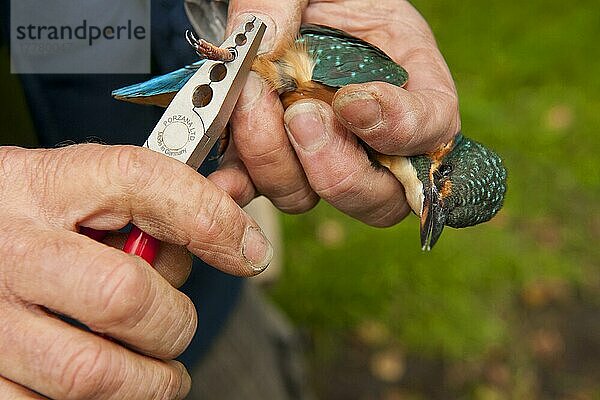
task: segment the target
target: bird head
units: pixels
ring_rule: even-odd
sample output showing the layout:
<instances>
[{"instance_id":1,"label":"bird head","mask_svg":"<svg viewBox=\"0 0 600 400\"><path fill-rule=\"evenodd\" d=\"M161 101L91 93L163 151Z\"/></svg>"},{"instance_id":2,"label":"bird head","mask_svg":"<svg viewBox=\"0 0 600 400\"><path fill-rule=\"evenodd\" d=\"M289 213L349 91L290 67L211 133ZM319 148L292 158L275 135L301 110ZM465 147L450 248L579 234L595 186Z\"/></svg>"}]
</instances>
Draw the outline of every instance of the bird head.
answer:
<instances>
[{"instance_id":1,"label":"bird head","mask_svg":"<svg viewBox=\"0 0 600 400\"><path fill-rule=\"evenodd\" d=\"M422 184L422 190L420 215L421 219L420 223L421 243L424 250L430 250L438 240L445 225L457 228L472 226L489 220L501 209L506 191L506 171L499 156L481 144L459 134L449 145L435 153L410 157L410 161L417 173L418 178Z\"/></svg>"}]
</instances>

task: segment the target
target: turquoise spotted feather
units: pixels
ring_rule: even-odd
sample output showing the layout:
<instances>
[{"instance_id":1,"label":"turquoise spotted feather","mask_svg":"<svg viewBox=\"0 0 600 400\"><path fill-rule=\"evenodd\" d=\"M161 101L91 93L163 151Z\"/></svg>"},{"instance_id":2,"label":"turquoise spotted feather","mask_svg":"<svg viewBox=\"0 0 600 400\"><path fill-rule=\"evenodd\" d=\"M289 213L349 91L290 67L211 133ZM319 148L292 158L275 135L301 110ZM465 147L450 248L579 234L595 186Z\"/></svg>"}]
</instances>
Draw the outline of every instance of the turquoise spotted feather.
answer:
<instances>
[{"instance_id":1,"label":"turquoise spotted feather","mask_svg":"<svg viewBox=\"0 0 600 400\"><path fill-rule=\"evenodd\" d=\"M402 87L408 80L408 74L401 66L396 63L380 49L364 41L339 30L319 25L303 25L300 31L301 36L298 40L305 43L308 51L315 61L312 80L328 86L338 88L350 84L364 83L374 81L382 81Z\"/></svg>"}]
</instances>

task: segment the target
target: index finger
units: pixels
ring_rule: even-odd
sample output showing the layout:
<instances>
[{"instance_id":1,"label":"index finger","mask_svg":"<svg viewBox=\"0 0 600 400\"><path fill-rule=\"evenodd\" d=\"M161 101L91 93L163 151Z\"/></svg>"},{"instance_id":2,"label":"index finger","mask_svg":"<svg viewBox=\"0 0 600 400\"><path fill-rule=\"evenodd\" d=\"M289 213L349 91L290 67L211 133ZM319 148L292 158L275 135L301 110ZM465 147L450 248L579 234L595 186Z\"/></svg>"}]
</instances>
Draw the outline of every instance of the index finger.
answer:
<instances>
[{"instance_id":1,"label":"index finger","mask_svg":"<svg viewBox=\"0 0 600 400\"><path fill-rule=\"evenodd\" d=\"M35 209L30 212L40 215L53 225L72 230L85 226L100 230L112 230L119 229L131 222L144 231L160 240L184 246L208 263L228 273L245 276L257 274L267 267L272 256L272 247L254 220L249 216L224 192L191 168L182 163L147 149L131 146L107 146L88 144L50 150L14 150L3 164L4 169L25 169L31 171L23 176L32 182L18 182L20 187L26 187L21 200Z\"/></svg>"}]
</instances>

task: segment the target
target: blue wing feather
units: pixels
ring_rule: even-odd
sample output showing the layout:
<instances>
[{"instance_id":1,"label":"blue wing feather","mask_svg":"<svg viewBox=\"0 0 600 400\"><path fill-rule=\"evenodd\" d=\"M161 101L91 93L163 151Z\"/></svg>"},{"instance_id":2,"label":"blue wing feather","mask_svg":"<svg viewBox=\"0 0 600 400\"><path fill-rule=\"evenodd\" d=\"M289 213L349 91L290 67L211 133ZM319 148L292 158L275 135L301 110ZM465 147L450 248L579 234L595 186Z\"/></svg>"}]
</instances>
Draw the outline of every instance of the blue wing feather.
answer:
<instances>
[{"instance_id":1,"label":"blue wing feather","mask_svg":"<svg viewBox=\"0 0 600 400\"><path fill-rule=\"evenodd\" d=\"M317 25L303 25L300 30L302 36L300 40L306 42L308 52L314 59L316 64L313 70L312 80L334 88L338 88L350 84L363 83L375 81L381 81L393 84L401 87L405 85L408 79L408 73L379 48L347 33L333 28Z\"/></svg>"},{"instance_id":2,"label":"blue wing feather","mask_svg":"<svg viewBox=\"0 0 600 400\"><path fill-rule=\"evenodd\" d=\"M119 100L145 104L151 104L166 107L175 95L188 81L191 77L206 60L201 60L194 63L164 75L155 77L147 81L135 84L112 91L112 96Z\"/></svg>"}]
</instances>

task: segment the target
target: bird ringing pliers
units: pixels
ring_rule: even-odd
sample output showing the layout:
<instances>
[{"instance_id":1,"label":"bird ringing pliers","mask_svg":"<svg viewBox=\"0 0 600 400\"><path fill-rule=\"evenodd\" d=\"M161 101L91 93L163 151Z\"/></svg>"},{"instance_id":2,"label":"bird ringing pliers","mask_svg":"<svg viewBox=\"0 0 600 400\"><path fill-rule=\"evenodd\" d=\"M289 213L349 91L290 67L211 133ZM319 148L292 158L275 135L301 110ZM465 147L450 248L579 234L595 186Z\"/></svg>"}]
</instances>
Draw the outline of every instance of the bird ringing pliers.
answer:
<instances>
[{"instance_id":1,"label":"bird ringing pliers","mask_svg":"<svg viewBox=\"0 0 600 400\"><path fill-rule=\"evenodd\" d=\"M230 52L232 56L227 62L206 60L172 100L145 143L145 147L178 160L195 169L199 168L221 135L227 124L247 78L267 26L258 18L252 16L234 30L219 48ZM123 249L126 253L135 254L152 264L159 247L159 241L133 225ZM85 227L81 232L95 239L101 239L105 233Z\"/></svg>"}]
</instances>

